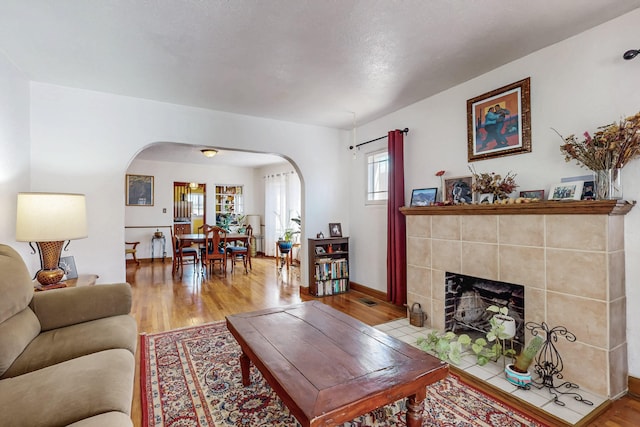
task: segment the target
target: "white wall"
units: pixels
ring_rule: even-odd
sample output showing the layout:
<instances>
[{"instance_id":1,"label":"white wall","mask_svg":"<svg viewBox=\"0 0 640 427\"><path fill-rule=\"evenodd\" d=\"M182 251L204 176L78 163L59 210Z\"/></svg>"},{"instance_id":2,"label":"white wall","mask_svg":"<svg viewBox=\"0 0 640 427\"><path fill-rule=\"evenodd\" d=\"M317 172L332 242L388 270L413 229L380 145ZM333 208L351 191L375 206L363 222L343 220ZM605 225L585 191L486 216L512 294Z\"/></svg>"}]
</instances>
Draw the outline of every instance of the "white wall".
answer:
<instances>
[{"instance_id":1,"label":"white wall","mask_svg":"<svg viewBox=\"0 0 640 427\"><path fill-rule=\"evenodd\" d=\"M71 242L69 255L74 255L79 272L92 272L100 275L100 282L124 281L125 271L122 252L125 233L124 177L130 163L139 151L153 142L167 141L197 145L210 145L212 141L220 141L219 148L240 149L258 152L280 153L295 164L304 180L305 192L315 196L305 199L306 222L314 230L346 204L347 192L340 184L345 181L346 172L339 166L346 132L325 128L231 114L32 82L32 158L32 191L60 191L86 193L87 199L89 238ZM151 211L161 210L162 206L158 204ZM59 164L60 168L52 168L51 164Z\"/></svg>"},{"instance_id":2,"label":"white wall","mask_svg":"<svg viewBox=\"0 0 640 427\"><path fill-rule=\"evenodd\" d=\"M17 193L23 191L29 191L30 170L29 161L30 150L29 131L29 82L4 56L0 55L0 120L0 225L0 243L7 244L18 250L28 262L29 247L15 244L16 207Z\"/></svg>"},{"instance_id":3,"label":"white wall","mask_svg":"<svg viewBox=\"0 0 640 427\"><path fill-rule=\"evenodd\" d=\"M527 77L531 77L532 153L474 162L477 172L515 172L520 189L546 189L563 177L589 174L588 170L566 163L559 150L561 140L550 128L554 128L565 135L584 132L640 111L640 59L624 61L621 53L638 45L640 9L622 17L506 65L486 74L361 127L357 131L359 142L383 135L390 129L409 127L410 131L405 140L405 180L407 205L412 188L434 187L440 184L435 172L444 168L447 177L469 175L467 159L466 100ZM627 302L628 308L627 331L631 376L640 377L640 311L633 308L640 299L640 263L636 262L640 255L640 208L636 207L625 217ZM363 177L364 165L361 154L352 164L350 214L359 220L351 222L351 233L357 243L369 240L368 236L386 232L386 212L377 207L364 207ZM354 244L351 280L386 292L386 276L379 273L386 262L386 241L376 236L376 244ZM635 160L623 169L624 197L635 201L640 198L640 160ZM367 144L366 150L376 148Z\"/></svg>"}]
</instances>

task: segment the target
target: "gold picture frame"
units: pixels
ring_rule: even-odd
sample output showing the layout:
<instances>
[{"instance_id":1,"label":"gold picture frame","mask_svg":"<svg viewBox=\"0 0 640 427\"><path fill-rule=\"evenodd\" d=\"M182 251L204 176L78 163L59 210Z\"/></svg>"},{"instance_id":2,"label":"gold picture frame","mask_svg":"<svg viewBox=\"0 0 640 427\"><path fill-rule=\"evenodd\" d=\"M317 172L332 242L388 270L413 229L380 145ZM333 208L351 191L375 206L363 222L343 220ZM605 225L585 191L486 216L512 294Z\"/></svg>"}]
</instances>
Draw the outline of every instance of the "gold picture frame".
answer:
<instances>
[{"instance_id":1,"label":"gold picture frame","mask_svg":"<svg viewBox=\"0 0 640 427\"><path fill-rule=\"evenodd\" d=\"M468 162L491 158L526 153L531 151L530 77L524 79L473 98L467 101L468 155Z\"/></svg>"},{"instance_id":2,"label":"gold picture frame","mask_svg":"<svg viewBox=\"0 0 640 427\"><path fill-rule=\"evenodd\" d=\"M154 206L154 177L145 175L133 175L127 174L125 187L126 191L126 206Z\"/></svg>"}]
</instances>

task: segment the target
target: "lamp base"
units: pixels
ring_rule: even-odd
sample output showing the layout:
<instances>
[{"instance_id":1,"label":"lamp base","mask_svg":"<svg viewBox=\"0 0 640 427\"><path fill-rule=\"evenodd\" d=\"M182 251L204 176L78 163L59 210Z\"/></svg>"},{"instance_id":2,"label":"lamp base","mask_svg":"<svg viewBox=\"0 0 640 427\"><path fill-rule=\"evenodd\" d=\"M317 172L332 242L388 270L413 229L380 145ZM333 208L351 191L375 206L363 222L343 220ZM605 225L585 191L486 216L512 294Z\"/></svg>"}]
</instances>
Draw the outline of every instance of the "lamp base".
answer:
<instances>
[{"instance_id":1,"label":"lamp base","mask_svg":"<svg viewBox=\"0 0 640 427\"><path fill-rule=\"evenodd\" d=\"M64 271L59 268L52 270L40 270L36 275L36 279L41 285L46 286L56 284L62 279L64 275Z\"/></svg>"},{"instance_id":2,"label":"lamp base","mask_svg":"<svg viewBox=\"0 0 640 427\"><path fill-rule=\"evenodd\" d=\"M64 277L64 271L59 268L60 255L63 247L64 241L55 241L51 242L36 242L40 254L41 266L43 268L36 273L36 278L41 285L46 286L58 283Z\"/></svg>"}]
</instances>

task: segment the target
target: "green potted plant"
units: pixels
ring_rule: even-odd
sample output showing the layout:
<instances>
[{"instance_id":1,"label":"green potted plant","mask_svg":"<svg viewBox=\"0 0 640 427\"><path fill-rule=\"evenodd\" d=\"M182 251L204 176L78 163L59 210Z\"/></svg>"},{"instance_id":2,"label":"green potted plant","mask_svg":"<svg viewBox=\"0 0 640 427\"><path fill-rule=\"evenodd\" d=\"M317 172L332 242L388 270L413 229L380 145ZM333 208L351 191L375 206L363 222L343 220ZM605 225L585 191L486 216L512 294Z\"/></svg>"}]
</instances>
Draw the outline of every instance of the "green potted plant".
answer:
<instances>
[{"instance_id":1,"label":"green potted plant","mask_svg":"<svg viewBox=\"0 0 640 427\"><path fill-rule=\"evenodd\" d=\"M301 219L299 215L291 219L290 221L297 225L297 230L292 227L287 227L285 228L281 222L281 227L284 231L278 241L278 245L280 249L281 253L285 254L289 252L293 245L294 236L300 233ZM279 221L281 221L280 214L275 213L278 217Z\"/></svg>"},{"instance_id":2,"label":"green potted plant","mask_svg":"<svg viewBox=\"0 0 640 427\"><path fill-rule=\"evenodd\" d=\"M485 337L480 337L474 340L467 334L462 334L458 335L451 331L442 333L434 331L430 333L427 337L418 339L418 344L421 349L434 354L443 361L450 361L454 364L460 364L464 355L469 354L475 354L478 365L482 366L488 363L490 360L497 361L500 356L513 357L516 352L512 349L507 349L503 348L503 341L514 337L507 329L507 324L500 316L507 316L508 310L506 307L500 307L493 305L487 308L488 312L497 313L489 320L490 328Z\"/></svg>"},{"instance_id":3,"label":"green potted plant","mask_svg":"<svg viewBox=\"0 0 640 427\"><path fill-rule=\"evenodd\" d=\"M510 364L505 367L505 375L507 380L513 384L520 387L526 388L532 381L531 373L528 370L530 365L544 343L544 340L539 336L535 336L529 343L525 349L516 357L516 361L514 364Z\"/></svg>"}]
</instances>

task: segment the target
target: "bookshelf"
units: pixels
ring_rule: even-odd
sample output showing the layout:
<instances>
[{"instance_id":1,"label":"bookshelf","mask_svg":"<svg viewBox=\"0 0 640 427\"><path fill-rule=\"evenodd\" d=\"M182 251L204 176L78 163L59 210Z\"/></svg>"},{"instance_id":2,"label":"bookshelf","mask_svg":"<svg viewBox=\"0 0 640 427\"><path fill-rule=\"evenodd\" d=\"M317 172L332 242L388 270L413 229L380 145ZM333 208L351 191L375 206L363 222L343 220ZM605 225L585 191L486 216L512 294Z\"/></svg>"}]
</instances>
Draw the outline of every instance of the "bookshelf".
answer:
<instances>
[{"instance_id":1,"label":"bookshelf","mask_svg":"<svg viewBox=\"0 0 640 427\"><path fill-rule=\"evenodd\" d=\"M349 288L349 237L336 237L334 238L308 238L308 245L309 267L309 291L311 295L318 296L328 296L348 292Z\"/></svg>"},{"instance_id":2,"label":"bookshelf","mask_svg":"<svg viewBox=\"0 0 640 427\"><path fill-rule=\"evenodd\" d=\"M216 223L220 222L218 217L222 214L231 214L234 220L235 216L244 214L243 185L215 185L215 203Z\"/></svg>"}]
</instances>

